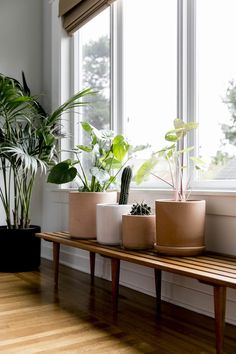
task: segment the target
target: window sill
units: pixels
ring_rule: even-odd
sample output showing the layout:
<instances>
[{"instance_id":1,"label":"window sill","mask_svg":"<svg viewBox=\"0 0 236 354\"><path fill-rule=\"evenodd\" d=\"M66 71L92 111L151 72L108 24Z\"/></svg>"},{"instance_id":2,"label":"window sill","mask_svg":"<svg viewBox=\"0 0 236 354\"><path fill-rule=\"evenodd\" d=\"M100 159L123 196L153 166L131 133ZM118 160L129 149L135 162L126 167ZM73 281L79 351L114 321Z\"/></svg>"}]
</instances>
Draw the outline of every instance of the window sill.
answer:
<instances>
[{"instance_id":1,"label":"window sill","mask_svg":"<svg viewBox=\"0 0 236 354\"><path fill-rule=\"evenodd\" d=\"M234 196L236 197L236 190L230 189L220 190L208 189L210 190L204 189L198 189L194 190L194 188L191 193L191 195L203 196L217 196L221 197ZM151 193L157 193L169 195L170 195L170 197L173 192L172 191L168 189L154 188L131 188L131 192L133 193L138 192L150 194ZM54 188L50 190L53 192L63 193L78 190L75 188Z\"/></svg>"}]
</instances>

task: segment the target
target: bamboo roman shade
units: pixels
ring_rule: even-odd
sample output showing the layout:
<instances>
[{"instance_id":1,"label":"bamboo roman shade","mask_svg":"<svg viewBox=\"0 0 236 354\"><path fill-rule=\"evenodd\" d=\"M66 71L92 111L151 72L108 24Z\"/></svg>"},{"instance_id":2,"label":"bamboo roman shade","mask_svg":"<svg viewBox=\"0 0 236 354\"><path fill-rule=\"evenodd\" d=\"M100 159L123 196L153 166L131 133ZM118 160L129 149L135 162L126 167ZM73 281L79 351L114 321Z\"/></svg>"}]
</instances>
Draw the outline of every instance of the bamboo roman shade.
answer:
<instances>
[{"instance_id":1,"label":"bamboo roman shade","mask_svg":"<svg viewBox=\"0 0 236 354\"><path fill-rule=\"evenodd\" d=\"M59 16L63 17L63 25L66 31L70 34L74 32L83 25L100 12L111 4L115 0L59 0Z\"/></svg>"}]
</instances>

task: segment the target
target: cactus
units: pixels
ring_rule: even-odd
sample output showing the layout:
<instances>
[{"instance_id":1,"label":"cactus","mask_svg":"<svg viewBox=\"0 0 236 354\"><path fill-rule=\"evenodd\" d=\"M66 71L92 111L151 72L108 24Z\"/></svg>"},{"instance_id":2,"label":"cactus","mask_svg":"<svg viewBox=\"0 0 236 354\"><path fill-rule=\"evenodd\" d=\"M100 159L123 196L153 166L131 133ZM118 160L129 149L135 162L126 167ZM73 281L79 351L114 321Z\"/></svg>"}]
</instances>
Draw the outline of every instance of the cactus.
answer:
<instances>
[{"instance_id":1,"label":"cactus","mask_svg":"<svg viewBox=\"0 0 236 354\"><path fill-rule=\"evenodd\" d=\"M122 173L121 180L121 189L120 193L119 204L127 204L128 202L129 191L132 175L132 170L130 166L126 166L128 167L125 167Z\"/></svg>"},{"instance_id":2,"label":"cactus","mask_svg":"<svg viewBox=\"0 0 236 354\"><path fill-rule=\"evenodd\" d=\"M133 204L133 205L131 209L130 215L150 215L151 213L151 207L147 205L148 204L141 202L143 203L139 203Z\"/></svg>"}]
</instances>

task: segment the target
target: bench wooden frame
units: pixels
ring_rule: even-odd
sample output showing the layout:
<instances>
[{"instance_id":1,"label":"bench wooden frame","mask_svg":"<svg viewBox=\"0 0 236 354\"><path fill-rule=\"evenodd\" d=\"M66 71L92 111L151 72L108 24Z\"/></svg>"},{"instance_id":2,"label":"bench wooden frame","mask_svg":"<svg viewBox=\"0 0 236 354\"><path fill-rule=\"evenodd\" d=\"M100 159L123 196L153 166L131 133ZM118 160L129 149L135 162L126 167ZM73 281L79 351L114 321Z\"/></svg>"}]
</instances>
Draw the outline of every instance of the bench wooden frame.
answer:
<instances>
[{"instance_id":1,"label":"bench wooden frame","mask_svg":"<svg viewBox=\"0 0 236 354\"><path fill-rule=\"evenodd\" d=\"M156 295L157 315L161 314L161 283L162 271L169 272L193 278L203 283L213 286L215 319L216 345L216 354L223 354L224 331L226 302L226 291L227 287L236 289L236 258L229 256L212 253L205 253L204 255L196 257L174 257L162 256L156 253L155 250L143 251L137 251L125 250L118 246L114 247L102 245L95 240L78 240L70 238L69 234L65 232L44 232L36 234L36 236L53 243L54 282L57 289L58 285L59 262L60 250L60 244L84 250L90 252L90 261L91 283L94 284L95 264L95 257L96 253L111 258L112 290L112 298L115 312L117 308L119 287L120 262L121 260L146 266L154 269L156 290Z\"/></svg>"}]
</instances>

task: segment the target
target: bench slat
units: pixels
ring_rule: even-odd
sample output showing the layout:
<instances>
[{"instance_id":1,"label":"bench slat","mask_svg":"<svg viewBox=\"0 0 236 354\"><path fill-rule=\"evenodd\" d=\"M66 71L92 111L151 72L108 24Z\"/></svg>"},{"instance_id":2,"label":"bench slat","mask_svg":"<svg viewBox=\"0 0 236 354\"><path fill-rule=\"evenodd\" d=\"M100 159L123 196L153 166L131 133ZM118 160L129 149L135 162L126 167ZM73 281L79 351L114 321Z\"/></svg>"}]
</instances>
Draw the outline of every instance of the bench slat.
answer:
<instances>
[{"instance_id":1,"label":"bench slat","mask_svg":"<svg viewBox=\"0 0 236 354\"><path fill-rule=\"evenodd\" d=\"M118 246L107 246L99 244L96 240L83 240L71 238L68 232L46 232L35 235L46 240L51 241L73 247L96 253L112 258L117 258L121 260L143 265L148 267L155 268L197 279L204 282L236 288L236 260L232 257L210 253L195 257L172 257L160 255L154 250L140 251L133 251L122 248Z\"/></svg>"}]
</instances>

